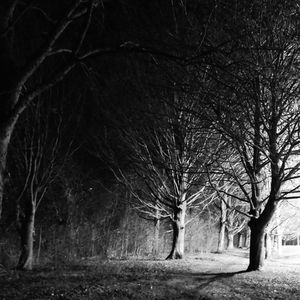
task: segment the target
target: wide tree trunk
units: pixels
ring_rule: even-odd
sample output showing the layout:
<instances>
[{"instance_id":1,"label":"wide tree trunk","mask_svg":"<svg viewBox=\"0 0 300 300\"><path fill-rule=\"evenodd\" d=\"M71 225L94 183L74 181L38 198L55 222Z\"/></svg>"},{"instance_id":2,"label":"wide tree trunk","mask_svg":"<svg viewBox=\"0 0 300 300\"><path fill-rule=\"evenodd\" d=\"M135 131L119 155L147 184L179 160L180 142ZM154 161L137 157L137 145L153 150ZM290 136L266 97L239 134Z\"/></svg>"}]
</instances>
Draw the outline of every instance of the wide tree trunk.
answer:
<instances>
[{"instance_id":1,"label":"wide tree trunk","mask_svg":"<svg viewBox=\"0 0 300 300\"><path fill-rule=\"evenodd\" d=\"M243 248L243 233L240 232L238 235L238 248Z\"/></svg>"},{"instance_id":2,"label":"wide tree trunk","mask_svg":"<svg viewBox=\"0 0 300 300\"><path fill-rule=\"evenodd\" d=\"M262 226L256 219L252 219L249 223L250 229L251 229L250 240L250 255L249 260L250 258L249 265L247 271L253 271L260 270L263 268L264 262L264 244L265 226Z\"/></svg>"},{"instance_id":3,"label":"wide tree trunk","mask_svg":"<svg viewBox=\"0 0 300 300\"><path fill-rule=\"evenodd\" d=\"M224 250L225 231L226 225L225 227L225 222L222 222L221 220L220 224L219 233L218 244L218 248L217 252L220 253L222 253Z\"/></svg>"},{"instance_id":4,"label":"wide tree trunk","mask_svg":"<svg viewBox=\"0 0 300 300\"><path fill-rule=\"evenodd\" d=\"M276 200L280 198L280 179L278 162L271 165L272 173L271 187L270 194L269 198L262 212L259 213L259 209L252 212L254 216L249 220L249 226L251 231L250 238L250 246L249 265L247 271L257 271L262 270L264 265L265 253L264 244L265 232L267 227L273 216L276 211L278 200ZM257 185L257 190L255 194L260 194L261 188ZM254 204L257 201L253 201Z\"/></svg>"},{"instance_id":5,"label":"wide tree trunk","mask_svg":"<svg viewBox=\"0 0 300 300\"><path fill-rule=\"evenodd\" d=\"M234 241L234 234L232 232L228 231L227 234L228 242L227 246L227 250L230 250L234 248L233 239Z\"/></svg>"},{"instance_id":6,"label":"wide tree trunk","mask_svg":"<svg viewBox=\"0 0 300 300\"><path fill-rule=\"evenodd\" d=\"M249 265L247 271L255 271L263 269L265 255L264 250L264 239L265 231L277 208L278 200L280 197L280 183L279 163L278 159L272 158L273 163L271 166L271 172L272 176L271 185L270 195L268 200L264 209L258 217L252 217L249 222L249 226L251 231L250 242L250 260ZM272 143L272 147L274 147L275 143ZM272 149L269 151L272 153Z\"/></svg>"},{"instance_id":7,"label":"wide tree trunk","mask_svg":"<svg viewBox=\"0 0 300 300\"><path fill-rule=\"evenodd\" d=\"M20 237L20 247L21 253L19 259L18 266L17 264L17 269L24 270L32 270L33 258L34 227L35 223L35 205L31 203L32 204L27 204L24 214L19 222L18 229Z\"/></svg>"},{"instance_id":8,"label":"wide tree trunk","mask_svg":"<svg viewBox=\"0 0 300 300\"><path fill-rule=\"evenodd\" d=\"M175 209L174 214L174 221L172 222L173 228L173 235L172 248L170 253L167 258L168 259L179 259L183 258L184 254L184 249L185 227L185 220L186 208L186 204L185 202Z\"/></svg>"}]
</instances>

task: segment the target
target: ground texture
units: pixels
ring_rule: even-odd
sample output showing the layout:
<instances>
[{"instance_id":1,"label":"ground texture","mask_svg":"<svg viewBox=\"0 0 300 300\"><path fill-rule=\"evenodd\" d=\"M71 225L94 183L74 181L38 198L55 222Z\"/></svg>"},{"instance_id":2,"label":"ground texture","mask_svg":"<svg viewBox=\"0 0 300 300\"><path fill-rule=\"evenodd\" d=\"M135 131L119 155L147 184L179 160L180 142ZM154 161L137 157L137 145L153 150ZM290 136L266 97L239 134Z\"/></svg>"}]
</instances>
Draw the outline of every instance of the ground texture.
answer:
<instances>
[{"instance_id":1,"label":"ground texture","mask_svg":"<svg viewBox=\"0 0 300 300\"><path fill-rule=\"evenodd\" d=\"M83 265L66 267L54 270L50 268L39 268L31 272L1 272L0 277L0 300L29 299L71 299L152 299L300 299L300 253L289 253L281 258L270 261L266 264L264 271L247 273L242 271L246 269L248 261L246 252L236 250L225 254L200 255L179 261L128 260L116 261L107 261L87 260Z\"/></svg>"}]
</instances>

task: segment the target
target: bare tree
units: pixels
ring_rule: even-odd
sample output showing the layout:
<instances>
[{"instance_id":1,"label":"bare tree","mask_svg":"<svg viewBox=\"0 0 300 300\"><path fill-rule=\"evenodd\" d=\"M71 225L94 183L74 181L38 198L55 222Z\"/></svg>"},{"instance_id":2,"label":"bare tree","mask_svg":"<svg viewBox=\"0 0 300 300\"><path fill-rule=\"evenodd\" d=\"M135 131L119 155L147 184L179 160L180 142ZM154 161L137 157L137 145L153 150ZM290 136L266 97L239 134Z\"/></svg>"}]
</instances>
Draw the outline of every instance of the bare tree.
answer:
<instances>
[{"instance_id":1,"label":"bare tree","mask_svg":"<svg viewBox=\"0 0 300 300\"><path fill-rule=\"evenodd\" d=\"M8 148L12 134L19 117L34 99L38 98L41 94L50 89L66 78L67 75L79 65L88 70L85 64L88 60L109 54L133 52L158 54L163 52L147 49L135 43L128 41L110 41L113 46L109 47L107 40L101 42L102 34L96 37L91 29L100 24L106 7L104 1L90 0L75 0L62 2L57 0L36 2L29 0L22 1L16 0L2 0L0 6L0 42L1 46L0 55L1 76L0 87L0 217L2 210L2 203L7 155ZM166 57L177 59L175 55L165 53ZM98 26L97 32L101 32Z\"/></svg>"},{"instance_id":2,"label":"bare tree","mask_svg":"<svg viewBox=\"0 0 300 300\"><path fill-rule=\"evenodd\" d=\"M125 171L117 162L117 156L110 150L110 163L115 164L112 169L117 179L126 185L137 202L136 208L143 214L154 219L170 218L173 228L173 237L172 248L168 258L182 258L184 251L184 243L185 227L187 223L186 216L187 208L199 206L203 209L214 200L215 194L206 183L206 169L213 159L215 154L219 151L221 144L219 137L209 127L205 128L204 122L195 117L193 110L197 108L195 104L177 91L173 97L171 102L163 101L158 108L153 109L146 122L142 124L130 123L120 130L119 138L126 150L130 168ZM128 170L135 177L128 176ZM103 141L99 146L103 148Z\"/></svg>"},{"instance_id":3,"label":"bare tree","mask_svg":"<svg viewBox=\"0 0 300 300\"><path fill-rule=\"evenodd\" d=\"M234 247L233 240L234 242L234 236L239 233L244 229L246 224L246 220L244 216L244 219L233 207L233 209L227 212L228 213L226 226L228 242L227 247L227 249L233 249Z\"/></svg>"},{"instance_id":4,"label":"bare tree","mask_svg":"<svg viewBox=\"0 0 300 300\"><path fill-rule=\"evenodd\" d=\"M225 248L225 232L227 232L227 249L233 249L233 244L234 236L239 233L245 228L246 222L248 218L247 214L245 210L245 203L241 202L234 197L236 197L240 197L238 188L235 183L225 180L228 175L222 175L223 180L220 179L220 176L215 182L211 182L212 188L217 192L218 196L218 200L215 204L220 212L220 218L219 216L220 223L218 245L218 252L222 253Z\"/></svg>"},{"instance_id":5,"label":"bare tree","mask_svg":"<svg viewBox=\"0 0 300 300\"><path fill-rule=\"evenodd\" d=\"M37 4L31 1L5 0L0 3L0 41L1 45L0 58L1 74L0 99L1 104L0 115L0 216L1 214L7 151L11 136L18 118L33 100L62 80L80 62L97 53L99 55L112 51L107 49L90 49L82 50L91 22L93 13L97 7L97 1L85 1L79 0L63 5L58 1L49 6L45 2ZM22 39L25 29L32 30L38 37L34 46L25 43ZM54 62L55 68L45 76L45 71L42 77L41 70L47 68L48 62ZM74 29L77 23L76 36L72 42L67 38ZM41 20L38 25L28 22L30 16L32 21ZM21 46L24 52L16 51ZM38 73L40 80L35 80Z\"/></svg>"},{"instance_id":6,"label":"bare tree","mask_svg":"<svg viewBox=\"0 0 300 300\"><path fill-rule=\"evenodd\" d=\"M70 154L70 145L67 144L67 140L71 143L71 139L65 139L65 145L62 140L65 133L65 128L60 112L49 112L50 105L45 106L43 110L40 103L28 110L20 124L21 126L17 129L12 145L13 148L11 160L12 164L10 169L13 173L11 180L11 188L13 193L18 193L15 200L16 210L16 220L17 228L20 238L20 245L21 253L17 268L31 271L33 260L33 250L35 219L36 213L48 189L58 175L65 161Z\"/></svg>"},{"instance_id":7,"label":"bare tree","mask_svg":"<svg viewBox=\"0 0 300 300\"><path fill-rule=\"evenodd\" d=\"M245 18L244 12L245 2L236 8L235 12L241 28L247 33L237 39L236 44L237 50L225 58L226 63L222 66L217 67L212 75L223 88L218 94L215 89L211 91L213 96L215 124L226 138L239 158L242 174L234 168L225 170L239 187L243 194L241 201L248 201L250 209L248 214L250 218L249 224L251 231L249 271L261 269L263 265L263 247L265 230L275 212L279 201L291 197L290 193L298 189L297 186L282 193L281 188L286 182L298 177L299 162L293 157L299 153L299 107L298 103L299 83L299 78L296 74L299 62L297 26L294 19L285 16L295 14L298 8L283 1L279 3L258 3L255 9L251 4L249 9L254 12L249 23Z\"/></svg>"}]
</instances>

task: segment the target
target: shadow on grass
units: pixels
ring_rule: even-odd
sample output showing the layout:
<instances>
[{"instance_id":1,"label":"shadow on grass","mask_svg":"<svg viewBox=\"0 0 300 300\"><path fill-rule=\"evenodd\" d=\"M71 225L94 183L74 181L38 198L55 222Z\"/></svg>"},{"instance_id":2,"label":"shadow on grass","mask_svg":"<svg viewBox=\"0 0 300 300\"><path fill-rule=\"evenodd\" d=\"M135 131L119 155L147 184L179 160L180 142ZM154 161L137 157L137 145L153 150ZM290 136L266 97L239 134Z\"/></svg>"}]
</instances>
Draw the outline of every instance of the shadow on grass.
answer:
<instances>
[{"instance_id":1,"label":"shadow on grass","mask_svg":"<svg viewBox=\"0 0 300 300\"><path fill-rule=\"evenodd\" d=\"M140 299L141 287L145 295L145 299L154 299L153 290L163 294L157 299L174 299L179 295L185 298L180 299L211 299L202 297L206 292L214 289L214 283L220 281L224 280L223 284L227 285L231 290L234 289L234 280L230 280L233 276L247 272L243 270L235 272L199 272L167 270L161 273L147 273L142 269L133 270L125 273L112 269L109 274L100 269L96 269L79 266L71 266L66 270L60 272L45 268L40 268L36 271L21 274L18 278L10 279L3 283L3 291L0 292L0 300L3 292L3 299L21 299L21 295L26 295L27 299L39 299L33 298L33 294L41 299L50 299L52 294L58 295L63 294L67 298L58 298L61 299L96 299L100 297L100 299Z\"/></svg>"},{"instance_id":2,"label":"shadow on grass","mask_svg":"<svg viewBox=\"0 0 300 300\"><path fill-rule=\"evenodd\" d=\"M199 273L199 277L200 281L206 281L204 282L197 287L199 288L203 288L216 281L218 281L224 279L230 278L236 275L240 274L247 273L247 270L240 270L242 271L233 272L229 272L211 273L203 273L200 275Z\"/></svg>"},{"instance_id":3,"label":"shadow on grass","mask_svg":"<svg viewBox=\"0 0 300 300\"><path fill-rule=\"evenodd\" d=\"M239 274L248 273L248 271L246 270L240 270L242 271L230 272L215 272L211 273L207 272L193 273L188 272L180 273L175 273L171 274L169 273L170 277L167 279L171 280L169 281L176 280L178 285L178 280L183 281L181 282L188 281L192 281L197 284L195 289L200 290L204 288L217 281L234 277L234 276Z\"/></svg>"}]
</instances>

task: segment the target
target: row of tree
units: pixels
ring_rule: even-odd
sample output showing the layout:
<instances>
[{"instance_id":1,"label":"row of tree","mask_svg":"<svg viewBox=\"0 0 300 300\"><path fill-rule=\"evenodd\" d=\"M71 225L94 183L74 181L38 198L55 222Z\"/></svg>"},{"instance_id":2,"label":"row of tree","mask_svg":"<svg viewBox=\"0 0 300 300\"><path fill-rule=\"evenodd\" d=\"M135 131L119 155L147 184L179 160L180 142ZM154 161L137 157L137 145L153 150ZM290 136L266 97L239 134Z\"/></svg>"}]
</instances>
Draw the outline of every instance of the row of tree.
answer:
<instances>
[{"instance_id":1,"label":"row of tree","mask_svg":"<svg viewBox=\"0 0 300 300\"><path fill-rule=\"evenodd\" d=\"M43 1L39 3L15 0L1 2L1 42L0 61L2 73L0 87L1 106L0 115L0 208L2 204L4 184L6 179L12 187L8 202L15 203L16 224L21 238L22 252L19 264L20 268L31 268L35 213L45 195L63 169L65 158L77 149L78 157L96 159L106 165L101 178L105 181L113 175L131 195L133 204L142 216L155 220L157 227L161 220L171 220L173 234L172 251L167 258L181 258L184 251L184 236L188 210L203 212L217 202L221 212L220 235L224 232L224 224L232 224L228 237L240 231L248 220L251 233L249 271L262 268L264 253L263 248L265 232L280 201L293 197L298 190L299 150L299 59L298 4L287 1L227 1L172 1L147 3L134 1L119 3L77 0L64 3ZM67 103L63 93L66 88L72 96L79 94L82 105L80 125L81 131L72 143L70 128L61 139L64 122L74 127L64 112L40 113L55 96ZM86 90L73 86L83 79L86 83ZM32 106L34 112L31 121L25 121ZM60 84L72 70L74 74ZM31 35L33 39L30 44L26 35ZM7 150L12 140L11 155ZM23 129L17 129L18 124L23 124ZM106 61L99 60L105 55ZM89 97L90 103L83 102Z\"/></svg>"}]
</instances>

